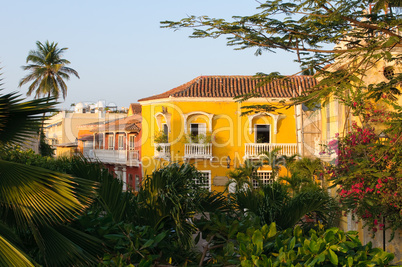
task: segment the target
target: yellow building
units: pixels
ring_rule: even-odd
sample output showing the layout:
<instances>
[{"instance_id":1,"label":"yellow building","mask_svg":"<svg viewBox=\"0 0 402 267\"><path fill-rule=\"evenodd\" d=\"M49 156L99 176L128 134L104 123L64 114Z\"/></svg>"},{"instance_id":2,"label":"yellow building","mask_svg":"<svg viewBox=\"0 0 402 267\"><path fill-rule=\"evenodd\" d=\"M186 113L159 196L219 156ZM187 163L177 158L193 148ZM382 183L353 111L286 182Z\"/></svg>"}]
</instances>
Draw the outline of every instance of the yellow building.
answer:
<instances>
[{"instance_id":1,"label":"yellow building","mask_svg":"<svg viewBox=\"0 0 402 267\"><path fill-rule=\"evenodd\" d=\"M197 169L204 173L207 181L205 186L211 190L223 191L228 180L227 175L228 170L238 167L247 159L257 160L261 159L261 153L271 151L275 148L280 148L279 154L289 156L300 152L301 144L297 137L297 124L296 115L298 109L293 107L287 109L281 108L274 112L253 112L248 115L242 116L246 106L270 104L280 106L280 101L288 102L290 98L315 85L316 81L311 76L294 76L284 80L278 80L259 86L261 81L251 76L200 76L187 83L161 94L138 100L142 107L142 162L145 174L151 174L154 169L170 162L188 162L195 165ZM272 180L270 167L266 166L258 169L258 175L264 183L268 183ZM241 103L235 101L233 97L255 93L253 97Z\"/></svg>"}]
</instances>

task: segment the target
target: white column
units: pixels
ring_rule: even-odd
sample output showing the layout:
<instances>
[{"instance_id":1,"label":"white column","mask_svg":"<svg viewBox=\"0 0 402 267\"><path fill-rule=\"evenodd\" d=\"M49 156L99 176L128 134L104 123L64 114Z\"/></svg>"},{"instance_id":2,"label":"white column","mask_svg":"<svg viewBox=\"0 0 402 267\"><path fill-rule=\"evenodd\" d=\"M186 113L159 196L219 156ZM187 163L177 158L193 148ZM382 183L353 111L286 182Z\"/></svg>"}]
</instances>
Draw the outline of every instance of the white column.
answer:
<instances>
[{"instance_id":1,"label":"white column","mask_svg":"<svg viewBox=\"0 0 402 267\"><path fill-rule=\"evenodd\" d=\"M102 138L103 136L102 141L102 149L105 150L106 149L105 146L106 141L105 140L105 132L102 132Z\"/></svg>"},{"instance_id":2,"label":"white column","mask_svg":"<svg viewBox=\"0 0 402 267\"><path fill-rule=\"evenodd\" d=\"M116 132L113 132L113 149L111 150L117 150L115 149L116 141Z\"/></svg>"},{"instance_id":3,"label":"white column","mask_svg":"<svg viewBox=\"0 0 402 267\"><path fill-rule=\"evenodd\" d=\"M126 191L127 189L127 179L126 174L127 176L126 171L126 167L123 167L122 170L122 177L123 187L123 191Z\"/></svg>"}]
</instances>

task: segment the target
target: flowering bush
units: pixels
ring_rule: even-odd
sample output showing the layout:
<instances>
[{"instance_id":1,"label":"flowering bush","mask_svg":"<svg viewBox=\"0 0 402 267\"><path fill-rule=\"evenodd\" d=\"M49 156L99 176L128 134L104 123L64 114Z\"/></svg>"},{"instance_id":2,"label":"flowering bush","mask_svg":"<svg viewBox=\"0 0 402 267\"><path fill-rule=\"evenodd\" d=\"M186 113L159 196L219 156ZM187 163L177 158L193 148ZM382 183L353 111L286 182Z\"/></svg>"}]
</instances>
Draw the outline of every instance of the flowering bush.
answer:
<instances>
[{"instance_id":1,"label":"flowering bush","mask_svg":"<svg viewBox=\"0 0 402 267\"><path fill-rule=\"evenodd\" d=\"M382 139L376 134L372 122L382 122L388 116L386 112L367 108L368 113L364 114L363 127L353 124L352 129L344 138L338 138L337 146L331 143L331 149L338 155L335 164L329 167L327 171L335 185L337 185L341 204L347 211L351 211L353 215L363 220L373 233L384 228L392 228L393 234L397 228L402 229L402 142L401 129L392 127L385 130L390 138Z\"/></svg>"}]
</instances>

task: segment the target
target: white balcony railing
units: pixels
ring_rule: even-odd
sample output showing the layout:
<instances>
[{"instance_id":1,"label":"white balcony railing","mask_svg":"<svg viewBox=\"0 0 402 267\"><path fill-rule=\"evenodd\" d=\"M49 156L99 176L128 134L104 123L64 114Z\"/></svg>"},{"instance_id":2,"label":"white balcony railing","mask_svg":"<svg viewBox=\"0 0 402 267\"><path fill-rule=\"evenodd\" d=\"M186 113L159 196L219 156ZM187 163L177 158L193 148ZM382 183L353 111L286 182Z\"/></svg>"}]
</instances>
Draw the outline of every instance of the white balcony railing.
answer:
<instances>
[{"instance_id":1,"label":"white balcony railing","mask_svg":"<svg viewBox=\"0 0 402 267\"><path fill-rule=\"evenodd\" d=\"M88 150L84 149L83 154L86 157L90 159L95 159L101 161L102 163L113 164L122 164L122 165L138 167L139 165L139 151L137 150L112 150L96 149L92 149Z\"/></svg>"},{"instance_id":2,"label":"white balcony railing","mask_svg":"<svg viewBox=\"0 0 402 267\"><path fill-rule=\"evenodd\" d=\"M169 160L170 158L170 144L168 143L157 143L155 144L154 153L154 157L157 158L164 158L162 159Z\"/></svg>"},{"instance_id":3,"label":"white balcony railing","mask_svg":"<svg viewBox=\"0 0 402 267\"><path fill-rule=\"evenodd\" d=\"M185 145L185 149L184 158L211 158L212 156L212 143L206 144L198 144L188 143L186 144Z\"/></svg>"},{"instance_id":4,"label":"white balcony railing","mask_svg":"<svg viewBox=\"0 0 402 267\"><path fill-rule=\"evenodd\" d=\"M245 158L258 158L262 153L266 152L270 152L277 148L280 148L279 152L278 150L278 155L291 156L295 154L297 154L297 144L295 143L248 143L246 144L245 145Z\"/></svg>"}]
</instances>

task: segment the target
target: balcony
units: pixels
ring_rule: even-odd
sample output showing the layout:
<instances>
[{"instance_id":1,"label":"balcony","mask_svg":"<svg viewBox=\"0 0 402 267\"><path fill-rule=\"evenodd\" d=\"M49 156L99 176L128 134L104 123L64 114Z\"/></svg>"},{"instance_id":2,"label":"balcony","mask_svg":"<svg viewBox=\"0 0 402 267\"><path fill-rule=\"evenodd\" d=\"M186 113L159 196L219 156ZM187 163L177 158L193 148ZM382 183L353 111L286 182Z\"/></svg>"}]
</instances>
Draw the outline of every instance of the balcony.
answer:
<instances>
[{"instance_id":1,"label":"balcony","mask_svg":"<svg viewBox=\"0 0 402 267\"><path fill-rule=\"evenodd\" d=\"M95 149L85 150L84 148L84 153L83 151L84 156L90 159L96 159L103 163L108 164L119 164L134 167L139 167L139 151L137 150L113 150Z\"/></svg>"},{"instance_id":2,"label":"balcony","mask_svg":"<svg viewBox=\"0 0 402 267\"><path fill-rule=\"evenodd\" d=\"M252 159L257 159L262 153L267 152L273 151L274 149L279 148L278 155L291 156L295 154L297 154L297 144L295 143L249 143L245 144L245 158Z\"/></svg>"},{"instance_id":3,"label":"balcony","mask_svg":"<svg viewBox=\"0 0 402 267\"><path fill-rule=\"evenodd\" d=\"M166 160L170 160L170 144L168 143L156 143L155 145L154 154L154 158L162 158Z\"/></svg>"},{"instance_id":4,"label":"balcony","mask_svg":"<svg viewBox=\"0 0 402 267\"><path fill-rule=\"evenodd\" d=\"M212 158L212 143L203 144L193 143L186 143L185 146L184 158L188 159L192 158L197 159L207 159Z\"/></svg>"}]
</instances>

